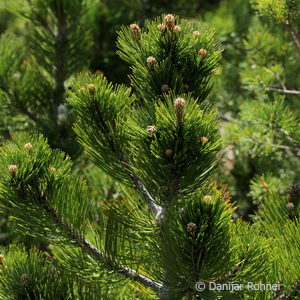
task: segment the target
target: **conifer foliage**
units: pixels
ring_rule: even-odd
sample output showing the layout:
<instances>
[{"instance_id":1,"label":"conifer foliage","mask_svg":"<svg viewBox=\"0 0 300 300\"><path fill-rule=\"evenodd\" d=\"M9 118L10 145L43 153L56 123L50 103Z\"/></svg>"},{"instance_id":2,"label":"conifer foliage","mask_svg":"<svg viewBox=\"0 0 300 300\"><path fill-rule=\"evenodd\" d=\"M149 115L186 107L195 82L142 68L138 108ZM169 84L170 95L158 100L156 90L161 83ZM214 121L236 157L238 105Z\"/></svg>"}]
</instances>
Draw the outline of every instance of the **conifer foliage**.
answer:
<instances>
[{"instance_id":1,"label":"conifer foliage","mask_svg":"<svg viewBox=\"0 0 300 300\"><path fill-rule=\"evenodd\" d=\"M14 14L20 17L24 24L27 22L29 28L23 41L11 32L4 33L0 38L0 104L3 109L1 129L4 130L1 140L10 136L17 130L34 128L47 136L52 147L57 147L72 155L78 154L78 147L74 141L72 129L72 116L65 102L65 86L69 78L76 72L87 68L92 41L89 31L83 19L88 12L87 1L57 1L53 0L41 1L15 1L6 1L6 8ZM14 126L15 122L10 122L7 116L22 116L27 126Z\"/></svg>"},{"instance_id":2,"label":"conifer foliage","mask_svg":"<svg viewBox=\"0 0 300 300\"><path fill-rule=\"evenodd\" d=\"M0 153L0 190L1 208L17 222L20 230L50 243L58 276L69 273L71 283L77 277L79 283L73 283L74 293L84 299L80 294L82 281L88 284L82 293L88 293L89 285L100 287L101 293L91 295L89 299L94 299L130 282L143 291L141 298L180 299L194 299L198 296L207 299L270 299L284 295L290 296L297 293L299 276L298 265L294 258L299 257L299 205L283 196L272 206L267 202L258 214L256 226L249 225L240 219L232 221L232 214L235 208L225 187L221 187L212 180L217 164L217 154L221 147L218 116L215 104L207 98L212 87L211 76L218 66L221 56L220 45L214 40L213 33L204 32L198 27L171 15L166 15L147 23L143 30L136 24L123 28L119 34L118 45L120 57L130 64L132 70L131 79L133 89L108 83L105 77L88 73L79 75L72 81L68 100L78 118L74 128L80 142L93 160L100 168L119 181L123 191L124 199L102 203L99 225L93 222L93 212L84 181L71 176L71 163L69 157L57 150L51 150L44 138L39 135L20 134L4 145ZM36 254L27 258L31 267L27 273L14 267L14 273L3 274L3 282L0 286L0 294L11 293L6 297L19 297L11 292L13 284L18 284L18 289L25 290L24 294L53 299L50 289L49 293L38 291L40 285L23 284L36 275L44 260ZM282 281L284 286L276 292L269 290L239 290L218 292L209 289L208 284L216 284L257 282L278 284ZM204 291L199 291L197 282L203 282L208 286ZM287 270L285 264L289 260L293 260L296 266ZM294 247L293 255L288 258L289 249ZM50 267L43 274L53 274ZM4 270L6 265L4 253L2 264ZM271 228L266 225L271 222L276 223ZM283 246L289 247L284 251Z\"/></svg>"}]
</instances>

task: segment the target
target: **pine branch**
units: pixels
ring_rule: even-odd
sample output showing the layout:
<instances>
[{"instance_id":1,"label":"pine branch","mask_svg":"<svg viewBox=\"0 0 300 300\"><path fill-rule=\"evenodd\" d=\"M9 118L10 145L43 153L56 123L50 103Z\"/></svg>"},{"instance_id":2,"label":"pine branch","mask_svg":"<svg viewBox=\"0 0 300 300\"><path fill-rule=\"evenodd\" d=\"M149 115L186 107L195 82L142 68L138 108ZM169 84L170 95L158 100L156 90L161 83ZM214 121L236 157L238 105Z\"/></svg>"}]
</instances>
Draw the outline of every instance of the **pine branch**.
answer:
<instances>
[{"instance_id":1,"label":"pine branch","mask_svg":"<svg viewBox=\"0 0 300 300\"><path fill-rule=\"evenodd\" d=\"M271 143L263 142L255 138L253 138L254 141L258 143L262 143L267 146L271 146L271 147L285 150L288 154L293 154L291 155L297 156L297 153L300 149L299 147L295 147L295 148L288 146L279 144L275 144Z\"/></svg>"},{"instance_id":2,"label":"pine branch","mask_svg":"<svg viewBox=\"0 0 300 300\"><path fill-rule=\"evenodd\" d=\"M272 87L267 87L268 90L277 92L285 94L291 94L296 95L299 99L300 97L300 91L295 90L291 90L287 89L283 82L280 79L278 75L273 72L270 68L267 68L277 80L281 86L281 90L280 88Z\"/></svg>"},{"instance_id":3,"label":"pine branch","mask_svg":"<svg viewBox=\"0 0 300 300\"><path fill-rule=\"evenodd\" d=\"M299 152L300 148L294 148L284 145L275 144L269 143L264 143L265 145L269 145L276 148L285 150L286 151L288 152L286 153L291 153L295 156L297 156L297 152L298 150Z\"/></svg>"},{"instance_id":4,"label":"pine branch","mask_svg":"<svg viewBox=\"0 0 300 300\"><path fill-rule=\"evenodd\" d=\"M105 262L107 268L116 272L124 276L140 283L146 287L148 287L158 294L162 294L164 287L163 285L141 274L136 271L116 262L112 262L108 260L106 255L82 236L75 232L73 228L66 222L64 218L59 215L59 213L52 208L47 205L45 193L41 193L40 203L47 213L48 213L54 218L55 222L59 227L63 228L66 233L71 240L86 253L92 257L96 260L101 263Z\"/></svg>"},{"instance_id":5,"label":"pine branch","mask_svg":"<svg viewBox=\"0 0 300 300\"><path fill-rule=\"evenodd\" d=\"M226 121L232 122L237 121L236 119L227 114L225 114L219 113L219 116L221 120Z\"/></svg>"},{"instance_id":6,"label":"pine branch","mask_svg":"<svg viewBox=\"0 0 300 300\"><path fill-rule=\"evenodd\" d=\"M140 192L141 192L145 200L146 201L153 212L158 223L159 225L163 217L163 208L157 204L155 200L150 194L147 190L146 188L137 176L131 167L124 161L126 167L130 173L130 175L129 175L131 179L134 184L135 188Z\"/></svg>"},{"instance_id":7,"label":"pine branch","mask_svg":"<svg viewBox=\"0 0 300 300\"><path fill-rule=\"evenodd\" d=\"M37 20L44 29L46 29L46 31L50 34L53 39L55 39L55 34L51 27L50 26L48 22L41 14L37 14L36 17Z\"/></svg>"},{"instance_id":8,"label":"pine branch","mask_svg":"<svg viewBox=\"0 0 300 300\"><path fill-rule=\"evenodd\" d=\"M281 89L272 87L268 87L268 90L273 91L280 92L278 93L290 94L297 95L299 98L300 94L300 91L295 90Z\"/></svg>"}]
</instances>

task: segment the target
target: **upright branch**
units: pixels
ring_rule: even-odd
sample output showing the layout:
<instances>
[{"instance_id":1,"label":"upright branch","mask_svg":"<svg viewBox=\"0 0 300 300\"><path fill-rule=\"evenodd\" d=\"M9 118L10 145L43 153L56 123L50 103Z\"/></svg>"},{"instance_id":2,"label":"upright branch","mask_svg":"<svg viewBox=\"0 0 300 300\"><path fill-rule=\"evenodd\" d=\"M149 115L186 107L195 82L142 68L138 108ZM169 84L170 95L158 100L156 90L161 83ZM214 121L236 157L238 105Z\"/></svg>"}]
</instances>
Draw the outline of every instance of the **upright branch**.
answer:
<instances>
[{"instance_id":1,"label":"upright branch","mask_svg":"<svg viewBox=\"0 0 300 300\"><path fill-rule=\"evenodd\" d=\"M130 175L129 175L132 180L137 191L141 192L145 200L148 204L150 208L154 214L157 222L158 222L159 225L160 223L163 218L163 207L158 205L155 200L149 193L145 187L133 171L132 171Z\"/></svg>"}]
</instances>

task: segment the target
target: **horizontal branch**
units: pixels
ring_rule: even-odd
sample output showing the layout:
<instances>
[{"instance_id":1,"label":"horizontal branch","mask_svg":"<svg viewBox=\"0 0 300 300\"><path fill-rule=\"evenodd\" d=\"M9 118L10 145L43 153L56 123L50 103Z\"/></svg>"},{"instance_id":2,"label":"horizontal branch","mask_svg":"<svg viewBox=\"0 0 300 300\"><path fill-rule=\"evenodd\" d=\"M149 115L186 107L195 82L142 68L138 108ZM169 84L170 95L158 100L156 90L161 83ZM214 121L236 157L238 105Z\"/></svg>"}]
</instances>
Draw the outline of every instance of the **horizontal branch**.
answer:
<instances>
[{"instance_id":1,"label":"horizontal branch","mask_svg":"<svg viewBox=\"0 0 300 300\"><path fill-rule=\"evenodd\" d=\"M91 243L81 236L76 233L72 227L68 225L64 218L60 216L58 212L53 209L54 208L49 207L46 201L46 196L42 193L40 200L42 206L54 219L56 224L62 228L63 228L66 233L71 240L86 253L94 259L100 263L105 263L107 268L135 281L140 282L143 286L151 288L153 291L159 295L163 293L164 287L163 285L141 274L136 271L125 266L108 260L106 255Z\"/></svg>"},{"instance_id":2,"label":"horizontal branch","mask_svg":"<svg viewBox=\"0 0 300 300\"><path fill-rule=\"evenodd\" d=\"M275 144L271 144L273 143L269 144L270 146L279 148L280 149L286 150L287 151L291 151L295 156L296 154L297 153L295 152L300 151L300 148L295 147L295 148L290 147L285 145ZM267 142L266 145L268 145Z\"/></svg>"},{"instance_id":3,"label":"horizontal branch","mask_svg":"<svg viewBox=\"0 0 300 300\"><path fill-rule=\"evenodd\" d=\"M297 152L300 151L300 148L298 146L294 147L286 146L287 145L276 144L265 142L253 137L252 138L253 140L258 143L263 144L267 146L271 146L271 147L285 150L288 154L292 154L296 156L297 156Z\"/></svg>"},{"instance_id":4,"label":"horizontal branch","mask_svg":"<svg viewBox=\"0 0 300 300\"><path fill-rule=\"evenodd\" d=\"M140 283L146 287L147 287L151 288L154 292L158 294L158 295L162 293L163 289L163 285L154 281L146 276L143 275L137 272L136 271L125 266L116 264L116 266L115 267L113 263L107 262L107 266L111 269L116 271L120 274L124 275L124 276ZM78 237L75 237L76 244L79 246L87 253L92 257L98 261L101 262L105 261L106 256L103 252L98 249L92 244L85 239L80 237L78 242Z\"/></svg>"},{"instance_id":5,"label":"horizontal branch","mask_svg":"<svg viewBox=\"0 0 300 300\"><path fill-rule=\"evenodd\" d=\"M221 120L233 122L236 121L238 121L232 117L231 116L227 114L223 114L219 112L219 116Z\"/></svg>"},{"instance_id":6,"label":"horizontal branch","mask_svg":"<svg viewBox=\"0 0 300 300\"><path fill-rule=\"evenodd\" d=\"M273 91L280 92L278 93L290 94L299 95L300 97L300 91L295 90L281 89L278 88L268 87L268 90Z\"/></svg>"}]
</instances>

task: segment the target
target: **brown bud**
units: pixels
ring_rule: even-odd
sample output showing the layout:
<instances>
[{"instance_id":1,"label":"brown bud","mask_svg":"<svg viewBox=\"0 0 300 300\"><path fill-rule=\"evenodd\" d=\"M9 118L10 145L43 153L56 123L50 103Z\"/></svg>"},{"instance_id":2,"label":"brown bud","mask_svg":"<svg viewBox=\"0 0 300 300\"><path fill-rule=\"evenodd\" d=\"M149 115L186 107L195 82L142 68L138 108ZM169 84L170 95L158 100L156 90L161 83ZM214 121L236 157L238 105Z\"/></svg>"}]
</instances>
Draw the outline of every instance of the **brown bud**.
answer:
<instances>
[{"instance_id":1,"label":"brown bud","mask_svg":"<svg viewBox=\"0 0 300 300\"><path fill-rule=\"evenodd\" d=\"M131 24L130 27L133 33L136 37L139 41L140 39L140 29L138 25L136 24Z\"/></svg>"},{"instance_id":2,"label":"brown bud","mask_svg":"<svg viewBox=\"0 0 300 300\"><path fill-rule=\"evenodd\" d=\"M139 31L140 29L138 25L134 23L129 25L131 26L130 27L132 31Z\"/></svg>"},{"instance_id":3,"label":"brown bud","mask_svg":"<svg viewBox=\"0 0 300 300\"><path fill-rule=\"evenodd\" d=\"M185 100L182 98L177 98L175 101L175 112L177 119L178 124L182 124L183 120L183 118L185 107Z\"/></svg>"},{"instance_id":4,"label":"brown bud","mask_svg":"<svg viewBox=\"0 0 300 300\"><path fill-rule=\"evenodd\" d=\"M0 265L3 265L4 263L4 257L1 253L0 255Z\"/></svg>"},{"instance_id":5,"label":"brown bud","mask_svg":"<svg viewBox=\"0 0 300 300\"><path fill-rule=\"evenodd\" d=\"M200 140L203 145L207 143L208 142L208 138L204 136L200 138Z\"/></svg>"},{"instance_id":6,"label":"brown bud","mask_svg":"<svg viewBox=\"0 0 300 300\"><path fill-rule=\"evenodd\" d=\"M205 195L204 198L203 198L206 203L210 202L212 199L213 198L209 195Z\"/></svg>"},{"instance_id":7,"label":"brown bud","mask_svg":"<svg viewBox=\"0 0 300 300\"><path fill-rule=\"evenodd\" d=\"M268 184L264 181L263 183L262 181L262 187L266 189L268 188Z\"/></svg>"},{"instance_id":8,"label":"brown bud","mask_svg":"<svg viewBox=\"0 0 300 300\"><path fill-rule=\"evenodd\" d=\"M181 32L181 26L177 25L174 27L174 31L179 32L177 33Z\"/></svg>"},{"instance_id":9,"label":"brown bud","mask_svg":"<svg viewBox=\"0 0 300 300\"><path fill-rule=\"evenodd\" d=\"M194 31L193 33L195 37L199 37L200 35L199 31Z\"/></svg>"},{"instance_id":10,"label":"brown bud","mask_svg":"<svg viewBox=\"0 0 300 300\"><path fill-rule=\"evenodd\" d=\"M198 52L198 56L202 58L202 59L206 58L207 54L207 50L205 49L200 49Z\"/></svg>"},{"instance_id":11,"label":"brown bud","mask_svg":"<svg viewBox=\"0 0 300 300\"><path fill-rule=\"evenodd\" d=\"M21 275L21 280L25 282L26 281L29 279L27 274L25 273Z\"/></svg>"},{"instance_id":12,"label":"brown bud","mask_svg":"<svg viewBox=\"0 0 300 300\"><path fill-rule=\"evenodd\" d=\"M14 178L16 174L17 170L17 166L15 165L10 165L9 167L9 171L12 177Z\"/></svg>"},{"instance_id":13,"label":"brown bud","mask_svg":"<svg viewBox=\"0 0 300 300\"><path fill-rule=\"evenodd\" d=\"M154 71L156 65L156 61L155 57L151 56L147 58L147 62L148 68L152 71Z\"/></svg>"},{"instance_id":14,"label":"brown bud","mask_svg":"<svg viewBox=\"0 0 300 300\"><path fill-rule=\"evenodd\" d=\"M175 20L173 15L169 14L165 16L164 20L166 27L170 29L171 30L173 30L175 26Z\"/></svg>"},{"instance_id":15,"label":"brown bud","mask_svg":"<svg viewBox=\"0 0 300 300\"><path fill-rule=\"evenodd\" d=\"M81 87L80 90L84 93L86 93L86 89L83 87Z\"/></svg>"},{"instance_id":16,"label":"brown bud","mask_svg":"<svg viewBox=\"0 0 300 300\"><path fill-rule=\"evenodd\" d=\"M91 96L94 96L95 92L95 85L91 83L92 84L88 84L88 86L89 92Z\"/></svg>"},{"instance_id":17,"label":"brown bud","mask_svg":"<svg viewBox=\"0 0 300 300\"><path fill-rule=\"evenodd\" d=\"M161 88L161 91L163 94L168 93L169 89L169 86L167 84L163 84Z\"/></svg>"},{"instance_id":18,"label":"brown bud","mask_svg":"<svg viewBox=\"0 0 300 300\"><path fill-rule=\"evenodd\" d=\"M167 149L165 152L166 157L168 158L172 158L173 154L173 151L171 149Z\"/></svg>"},{"instance_id":19,"label":"brown bud","mask_svg":"<svg viewBox=\"0 0 300 300\"><path fill-rule=\"evenodd\" d=\"M150 133L152 134L156 132L156 130L155 126L151 125L153 126L148 126L146 130Z\"/></svg>"},{"instance_id":20,"label":"brown bud","mask_svg":"<svg viewBox=\"0 0 300 300\"><path fill-rule=\"evenodd\" d=\"M191 222L187 224L187 231L190 235L191 234L195 233L197 229L197 225L195 223Z\"/></svg>"},{"instance_id":21,"label":"brown bud","mask_svg":"<svg viewBox=\"0 0 300 300\"><path fill-rule=\"evenodd\" d=\"M166 25L162 24L160 24L157 26L160 31L164 34L166 31Z\"/></svg>"},{"instance_id":22,"label":"brown bud","mask_svg":"<svg viewBox=\"0 0 300 300\"><path fill-rule=\"evenodd\" d=\"M28 151L30 153L34 152L33 151L33 147L31 143L27 143L24 145L24 149Z\"/></svg>"}]
</instances>

